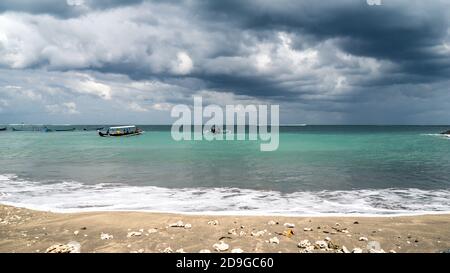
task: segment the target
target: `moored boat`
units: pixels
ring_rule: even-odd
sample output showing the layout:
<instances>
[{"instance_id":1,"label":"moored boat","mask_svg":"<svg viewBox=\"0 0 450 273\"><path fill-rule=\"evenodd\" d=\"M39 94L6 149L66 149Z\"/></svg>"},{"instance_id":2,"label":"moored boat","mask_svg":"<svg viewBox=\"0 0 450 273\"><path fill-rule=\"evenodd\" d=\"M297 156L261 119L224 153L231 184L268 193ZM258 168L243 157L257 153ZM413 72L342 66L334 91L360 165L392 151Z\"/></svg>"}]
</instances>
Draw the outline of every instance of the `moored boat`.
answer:
<instances>
[{"instance_id":1,"label":"moored boat","mask_svg":"<svg viewBox=\"0 0 450 273\"><path fill-rule=\"evenodd\" d=\"M77 129L75 128L70 128L68 129L55 129L56 132L63 132L74 131Z\"/></svg>"},{"instance_id":2,"label":"moored boat","mask_svg":"<svg viewBox=\"0 0 450 273\"><path fill-rule=\"evenodd\" d=\"M441 132L440 134L449 138L450 138L450 130L446 130L448 131Z\"/></svg>"},{"instance_id":3,"label":"moored boat","mask_svg":"<svg viewBox=\"0 0 450 273\"><path fill-rule=\"evenodd\" d=\"M104 133L99 130L98 131L99 136L104 137L112 137L127 136L131 136L138 135L142 134L142 130L133 125L129 125L131 126L125 126L109 127L105 133Z\"/></svg>"}]
</instances>

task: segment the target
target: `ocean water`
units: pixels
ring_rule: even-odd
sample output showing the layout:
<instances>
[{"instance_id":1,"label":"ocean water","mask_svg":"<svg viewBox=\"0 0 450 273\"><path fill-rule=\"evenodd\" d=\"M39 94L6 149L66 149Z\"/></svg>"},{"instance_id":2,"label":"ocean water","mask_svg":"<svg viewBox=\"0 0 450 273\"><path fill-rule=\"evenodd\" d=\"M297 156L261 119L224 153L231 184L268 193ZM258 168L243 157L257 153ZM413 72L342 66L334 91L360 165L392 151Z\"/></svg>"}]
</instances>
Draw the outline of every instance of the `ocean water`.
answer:
<instances>
[{"instance_id":1,"label":"ocean water","mask_svg":"<svg viewBox=\"0 0 450 273\"><path fill-rule=\"evenodd\" d=\"M82 131L88 126L75 126L78 130L71 132L20 132L0 131L0 203L37 209L64 212L110 210L133 210L196 213L229 214L330 215L339 214L390 215L450 212L450 138L437 134L450 126L292 126L280 128L280 148L273 152L260 152L258 141L172 141L169 126L140 126L146 131L142 136L117 138L100 138L94 130Z\"/></svg>"}]
</instances>

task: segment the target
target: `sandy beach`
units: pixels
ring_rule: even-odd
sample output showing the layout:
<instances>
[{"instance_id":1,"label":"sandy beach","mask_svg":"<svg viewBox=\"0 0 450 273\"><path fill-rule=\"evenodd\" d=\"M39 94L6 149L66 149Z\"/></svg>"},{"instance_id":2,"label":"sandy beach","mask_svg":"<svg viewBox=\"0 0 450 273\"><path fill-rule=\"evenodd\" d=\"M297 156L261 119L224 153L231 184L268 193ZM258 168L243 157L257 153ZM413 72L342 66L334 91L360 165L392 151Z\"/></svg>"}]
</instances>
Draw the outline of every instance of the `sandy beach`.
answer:
<instances>
[{"instance_id":1,"label":"sandy beach","mask_svg":"<svg viewBox=\"0 0 450 273\"><path fill-rule=\"evenodd\" d=\"M2 205L0 209L0 252L123 252L130 253L167 252L260 252L343 252L441 252L450 249L450 215L433 215L398 217L289 217L267 216L207 216L138 212L100 212L78 213L56 213L37 211Z\"/></svg>"}]
</instances>

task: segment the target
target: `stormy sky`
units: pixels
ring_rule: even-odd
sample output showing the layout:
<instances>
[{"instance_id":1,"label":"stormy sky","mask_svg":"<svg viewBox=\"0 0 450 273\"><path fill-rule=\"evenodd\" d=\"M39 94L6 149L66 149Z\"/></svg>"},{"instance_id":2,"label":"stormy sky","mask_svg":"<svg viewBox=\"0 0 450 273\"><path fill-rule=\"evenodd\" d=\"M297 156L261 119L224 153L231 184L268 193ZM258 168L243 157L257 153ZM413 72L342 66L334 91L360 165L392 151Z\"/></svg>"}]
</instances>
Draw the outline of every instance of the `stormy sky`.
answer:
<instances>
[{"instance_id":1,"label":"stormy sky","mask_svg":"<svg viewBox=\"0 0 450 273\"><path fill-rule=\"evenodd\" d=\"M223 104L280 104L281 123L336 124L450 124L450 1L382 0L382 5L368 5L366 0L317 1L311 0L208 1L182 0L159 1L131 0L1 0L0 4L0 123L62 123L85 124L117 123L154 124L171 123L170 108L177 103L192 104L194 95L202 96L205 103Z\"/></svg>"}]
</instances>

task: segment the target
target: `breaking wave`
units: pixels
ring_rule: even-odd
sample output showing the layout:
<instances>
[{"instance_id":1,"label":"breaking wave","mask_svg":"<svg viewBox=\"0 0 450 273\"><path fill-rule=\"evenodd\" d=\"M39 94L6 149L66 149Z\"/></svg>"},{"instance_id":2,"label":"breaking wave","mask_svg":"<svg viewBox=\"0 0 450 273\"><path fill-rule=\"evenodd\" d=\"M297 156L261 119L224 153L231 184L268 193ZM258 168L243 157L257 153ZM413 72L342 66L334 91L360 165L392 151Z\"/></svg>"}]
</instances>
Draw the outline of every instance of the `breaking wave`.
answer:
<instances>
[{"instance_id":1,"label":"breaking wave","mask_svg":"<svg viewBox=\"0 0 450 273\"><path fill-rule=\"evenodd\" d=\"M11 174L2 174L0 178L0 203L32 209L59 212L108 211L143 211L197 214L248 215L288 215L292 216L311 215L317 216L330 215L406 215L442 213L450 213L450 189L434 190L424 190L412 188L404 189L377 189L338 191L303 191L290 193L234 188L167 188L151 186L131 186L123 184L101 184L91 185L80 183L75 181L49 182L28 181Z\"/></svg>"}]
</instances>

